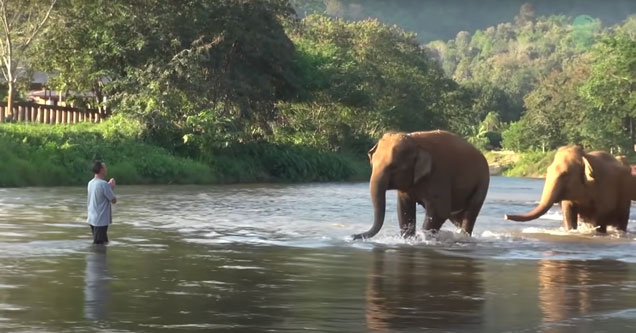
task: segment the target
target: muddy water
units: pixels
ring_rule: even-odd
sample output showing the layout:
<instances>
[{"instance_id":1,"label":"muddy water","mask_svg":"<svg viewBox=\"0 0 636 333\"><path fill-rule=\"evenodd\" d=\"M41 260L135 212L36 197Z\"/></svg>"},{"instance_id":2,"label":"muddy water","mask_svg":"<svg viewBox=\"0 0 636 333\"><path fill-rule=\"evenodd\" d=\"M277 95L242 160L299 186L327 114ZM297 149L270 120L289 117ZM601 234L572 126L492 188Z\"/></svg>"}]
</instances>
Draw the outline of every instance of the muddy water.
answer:
<instances>
[{"instance_id":1,"label":"muddy water","mask_svg":"<svg viewBox=\"0 0 636 333\"><path fill-rule=\"evenodd\" d=\"M46 188L0 189L0 332L73 332L285 331L354 332L377 331L503 331L552 332L635 331L636 327L636 221L629 224L630 233L598 236L589 231L571 233L560 231L558 206L541 220L521 224L502 220L505 212L527 210L537 203L543 182L539 180L493 178L489 195L472 237L464 237L448 224L438 236L421 233L413 240L404 241L398 235L393 192L388 194L387 220L381 233L369 242L352 242L347 236L367 229L373 219L367 184L212 186L118 186L119 203L114 208L114 224L109 233L112 243L106 248L92 248L89 229L85 224L85 188ZM424 214L418 210L419 228Z\"/></svg>"}]
</instances>

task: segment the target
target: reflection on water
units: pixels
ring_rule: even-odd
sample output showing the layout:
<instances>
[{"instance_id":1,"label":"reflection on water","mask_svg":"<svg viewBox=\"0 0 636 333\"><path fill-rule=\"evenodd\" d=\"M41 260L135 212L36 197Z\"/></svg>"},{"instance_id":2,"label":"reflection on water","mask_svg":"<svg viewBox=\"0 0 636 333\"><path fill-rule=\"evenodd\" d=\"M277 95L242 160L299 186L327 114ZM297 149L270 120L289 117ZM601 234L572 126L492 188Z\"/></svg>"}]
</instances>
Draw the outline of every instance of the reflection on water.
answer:
<instances>
[{"instance_id":1,"label":"reflection on water","mask_svg":"<svg viewBox=\"0 0 636 333\"><path fill-rule=\"evenodd\" d=\"M544 316L544 321L550 323L557 323L579 315L588 313L590 310L590 296L588 287L586 285L590 279L589 272L586 266L581 266L565 261L540 260L539 265L538 276L540 281L539 286L539 293L540 307Z\"/></svg>"},{"instance_id":2,"label":"reflection on water","mask_svg":"<svg viewBox=\"0 0 636 333\"><path fill-rule=\"evenodd\" d=\"M622 291L634 288L633 281L629 279L630 269L628 264L612 260L606 260L589 262L541 260L538 267L539 291L538 289L539 305L543 314L544 329L548 332L565 332L576 323L579 329L584 328L591 329L590 324L594 317L612 310L622 303Z\"/></svg>"},{"instance_id":3,"label":"reflection on water","mask_svg":"<svg viewBox=\"0 0 636 333\"><path fill-rule=\"evenodd\" d=\"M348 235L367 229L373 218L367 184L256 185L224 186L120 186L109 248L93 248L85 219L85 188L48 188L0 189L0 332L132 332L219 331L411 332L424 330L462 332L525 332L636 331L636 223L629 224L630 233L621 238L559 232L559 207L542 219L522 224L502 220L504 212L531 209L540 197L543 181L494 177L486 203L470 239L458 236L449 224L436 236L420 234L408 242L399 237L393 192L387 195L387 220L380 234L368 242L352 242Z\"/></svg>"},{"instance_id":4,"label":"reflection on water","mask_svg":"<svg viewBox=\"0 0 636 333\"><path fill-rule=\"evenodd\" d=\"M103 321L107 316L108 307L110 299L110 279L108 270L107 253L107 246L91 246L91 250L86 256L85 282L84 293L84 318L93 321Z\"/></svg>"},{"instance_id":5,"label":"reflection on water","mask_svg":"<svg viewBox=\"0 0 636 333\"><path fill-rule=\"evenodd\" d=\"M393 250L378 248L373 250L373 266L367 276L368 282L366 294L366 313L367 329L388 332L407 329L447 328L478 327L481 321L481 316L484 299L480 264L471 258L453 257L446 257L424 249L412 248L404 248Z\"/></svg>"}]
</instances>

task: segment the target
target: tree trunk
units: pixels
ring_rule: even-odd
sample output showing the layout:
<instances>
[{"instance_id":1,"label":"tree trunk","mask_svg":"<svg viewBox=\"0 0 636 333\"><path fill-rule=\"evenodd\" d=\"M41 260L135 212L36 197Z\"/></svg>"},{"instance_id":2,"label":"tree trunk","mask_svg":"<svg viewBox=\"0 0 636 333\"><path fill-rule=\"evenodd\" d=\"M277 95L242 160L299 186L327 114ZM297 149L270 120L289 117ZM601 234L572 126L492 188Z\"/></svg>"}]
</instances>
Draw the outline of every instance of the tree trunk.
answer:
<instances>
[{"instance_id":1,"label":"tree trunk","mask_svg":"<svg viewBox=\"0 0 636 333\"><path fill-rule=\"evenodd\" d=\"M9 118L13 118L13 102L14 86L13 88L14 82L13 84L12 79L11 77L8 81L8 89L7 108L7 117Z\"/></svg>"}]
</instances>

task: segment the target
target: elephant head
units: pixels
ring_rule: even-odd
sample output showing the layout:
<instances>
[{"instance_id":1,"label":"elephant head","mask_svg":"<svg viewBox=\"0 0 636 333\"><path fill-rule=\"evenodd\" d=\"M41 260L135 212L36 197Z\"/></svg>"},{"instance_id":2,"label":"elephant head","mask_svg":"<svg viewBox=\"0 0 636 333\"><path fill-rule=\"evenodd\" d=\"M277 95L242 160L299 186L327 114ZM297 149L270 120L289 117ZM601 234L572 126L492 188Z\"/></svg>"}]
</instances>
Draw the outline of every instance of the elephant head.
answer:
<instances>
[{"instance_id":1,"label":"elephant head","mask_svg":"<svg viewBox=\"0 0 636 333\"><path fill-rule=\"evenodd\" d=\"M615 157L617 160L618 161L625 166L630 167L629 161L625 155L619 155Z\"/></svg>"},{"instance_id":2,"label":"elephant head","mask_svg":"<svg viewBox=\"0 0 636 333\"><path fill-rule=\"evenodd\" d=\"M548 168L541 199L539 204L533 211L520 215L510 215L506 214L505 218L509 220L518 221L529 221L538 218L543 215L551 208L554 203L564 200L575 200L584 201L588 200L589 193L588 186L594 179L594 170L585 155L581 146L568 146L559 148L552 163Z\"/></svg>"},{"instance_id":3,"label":"elephant head","mask_svg":"<svg viewBox=\"0 0 636 333\"><path fill-rule=\"evenodd\" d=\"M630 165L628 160L626 156L622 155L618 155L620 156L616 156L616 158L619 162L625 166L630 169L631 174L625 184L627 187L627 194L630 198L632 200L636 200L636 165Z\"/></svg>"},{"instance_id":4,"label":"elephant head","mask_svg":"<svg viewBox=\"0 0 636 333\"><path fill-rule=\"evenodd\" d=\"M374 210L374 219L373 226L366 232L354 235L353 239L364 239L372 237L378 233L382 226L384 221L386 205L386 190L406 190L430 173L432 165L431 155L416 144L408 134L400 133L386 133L368 153L372 169L372 174L370 180L370 189Z\"/></svg>"}]
</instances>

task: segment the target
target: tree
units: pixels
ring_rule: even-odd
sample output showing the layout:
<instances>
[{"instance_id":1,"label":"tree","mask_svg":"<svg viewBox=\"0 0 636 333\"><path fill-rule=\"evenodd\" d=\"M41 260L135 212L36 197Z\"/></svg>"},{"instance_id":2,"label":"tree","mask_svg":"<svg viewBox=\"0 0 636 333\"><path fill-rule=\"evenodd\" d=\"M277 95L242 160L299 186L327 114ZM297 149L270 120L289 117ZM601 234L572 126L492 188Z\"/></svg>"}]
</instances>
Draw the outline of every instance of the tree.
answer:
<instances>
[{"instance_id":1,"label":"tree","mask_svg":"<svg viewBox=\"0 0 636 333\"><path fill-rule=\"evenodd\" d=\"M17 72L20 66L25 60L25 55L38 35L44 28L56 3L57 0L47 0L46 6L43 1L33 0L0 0L0 48L0 57L3 65L2 72L8 87L8 101L7 105L10 117L12 114L12 110L15 84L17 80Z\"/></svg>"},{"instance_id":2,"label":"tree","mask_svg":"<svg viewBox=\"0 0 636 333\"><path fill-rule=\"evenodd\" d=\"M606 36L596 47L593 52L594 62L591 68L591 75L582 90L588 101L592 103L596 111L595 118L608 117L621 120L626 124L625 129L616 134L630 137L631 145L630 150L635 149L636 136L634 132L636 112L636 31L619 29L616 33Z\"/></svg>"},{"instance_id":3,"label":"tree","mask_svg":"<svg viewBox=\"0 0 636 333\"><path fill-rule=\"evenodd\" d=\"M509 128L503 135L505 148L526 150L531 149L554 149L562 145L584 143L595 147L593 138L595 131L599 128L599 124L588 123L586 117L590 109L588 104L579 92L579 88L587 79L589 75L589 58L582 57L575 62L569 65L562 71L555 71L543 78L531 92L524 97L526 112L520 121Z\"/></svg>"},{"instance_id":4,"label":"tree","mask_svg":"<svg viewBox=\"0 0 636 333\"><path fill-rule=\"evenodd\" d=\"M520 11L519 14L515 19L517 24L520 25L524 25L528 23L534 23L536 19L536 11L533 4L529 3L525 3L520 7Z\"/></svg>"},{"instance_id":5,"label":"tree","mask_svg":"<svg viewBox=\"0 0 636 333\"><path fill-rule=\"evenodd\" d=\"M262 137L276 118L278 101L295 98L299 93L295 48L286 33L284 24L294 20L293 8L285 0L190 0L177 2L161 0L115 0L109 1L69 0L64 2L64 14L50 31L40 47L51 50L39 62L58 74L52 83L59 89L88 91L107 95L111 109L136 117L144 122L154 137L174 143L186 133L242 134L237 140L249 140ZM213 124L213 128L201 128Z\"/></svg>"},{"instance_id":6,"label":"tree","mask_svg":"<svg viewBox=\"0 0 636 333\"><path fill-rule=\"evenodd\" d=\"M445 93L457 89L457 85L445 76L438 63L432 60L426 51L421 48L414 35L394 26L385 25L376 20L368 20L352 22L316 15L303 18L302 29L291 35L298 50L306 82L311 84L310 89L312 94L324 102L341 104L343 110L352 110L361 120L361 130L373 137L387 130L410 131L443 127L447 125L443 110L445 106L442 101Z\"/></svg>"}]
</instances>

